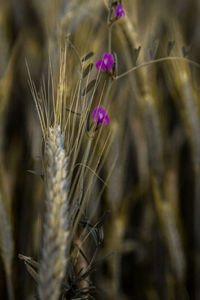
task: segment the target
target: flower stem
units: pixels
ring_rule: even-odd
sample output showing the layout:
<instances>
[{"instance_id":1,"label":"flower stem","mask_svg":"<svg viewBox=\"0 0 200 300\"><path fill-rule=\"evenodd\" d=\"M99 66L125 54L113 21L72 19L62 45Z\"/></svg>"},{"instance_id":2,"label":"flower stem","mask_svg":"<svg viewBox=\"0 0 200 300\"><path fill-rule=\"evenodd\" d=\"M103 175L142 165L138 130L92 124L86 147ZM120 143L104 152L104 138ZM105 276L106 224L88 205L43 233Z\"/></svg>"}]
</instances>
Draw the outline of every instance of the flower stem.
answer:
<instances>
[{"instance_id":1,"label":"flower stem","mask_svg":"<svg viewBox=\"0 0 200 300\"><path fill-rule=\"evenodd\" d=\"M143 67L151 65L155 63L163 62L168 61L174 60L179 61L183 61L188 62L188 63L193 65L198 68L200 68L200 64L192 60L188 59L184 57L179 57L173 56L175 57L165 57L157 59L142 63L139 65L132 68L118 76L114 77L114 80L116 80L120 79L124 77L133 71L134 71Z\"/></svg>"},{"instance_id":2,"label":"flower stem","mask_svg":"<svg viewBox=\"0 0 200 300\"><path fill-rule=\"evenodd\" d=\"M108 97L110 93L113 82L113 79L110 77L109 76L108 83L105 95L103 102L103 106L106 106L108 101Z\"/></svg>"},{"instance_id":3,"label":"flower stem","mask_svg":"<svg viewBox=\"0 0 200 300\"><path fill-rule=\"evenodd\" d=\"M111 41L112 39L111 32L112 28L111 30L112 25L111 21L112 11L112 0L109 1L108 14L107 20L108 32L108 52L111 53L111 47L112 41Z\"/></svg>"},{"instance_id":4,"label":"flower stem","mask_svg":"<svg viewBox=\"0 0 200 300\"><path fill-rule=\"evenodd\" d=\"M112 49L112 26L110 25L108 25L108 52L111 53Z\"/></svg>"},{"instance_id":5,"label":"flower stem","mask_svg":"<svg viewBox=\"0 0 200 300\"><path fill-rule=\"evenodd\" d=\"M89 137L87 147L85 151L85 152L82 164L83 168L82 166L80 177L80 192L79 201L79 205L81 205L82 197L83 199L84 185L84 180L85 166L87 165L89 156L92 143L93 137Z\"/></svg>"}]
</instances>

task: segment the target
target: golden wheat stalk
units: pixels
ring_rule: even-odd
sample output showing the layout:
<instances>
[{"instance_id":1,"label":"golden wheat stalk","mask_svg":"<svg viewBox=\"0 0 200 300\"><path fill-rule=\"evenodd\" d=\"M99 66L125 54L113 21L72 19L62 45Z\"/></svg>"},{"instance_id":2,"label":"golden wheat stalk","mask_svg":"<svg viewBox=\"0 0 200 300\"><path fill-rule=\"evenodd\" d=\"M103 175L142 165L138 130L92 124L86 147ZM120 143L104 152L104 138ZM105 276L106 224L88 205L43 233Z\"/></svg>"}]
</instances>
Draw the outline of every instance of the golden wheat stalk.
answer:
<instances>
[{"instance_id":1,"label":"golden wheat stalk","mask_svg":"<svg viewBox=\"0 0 200 300\"><path fill-rule=\"evenodd\" d=\"M59 298L60 292L60 286L65 272L67 260L67 255L66 251L68 244L68 226L69 222L68 213L68 192L69 186L68 173L68 158L63 147L64 141L64 137L59 126L49 127L48 137L47 137L45 153L46 165L46 173L45 177L46 185L46 216L44 224L44 233L41 263L39 274L39 280L38 289L40 300L55 300Z\"/></svg>"},{"instance_id":2,"label":"golden wheat stalk","mask_svg":"<svg viewBox=\"0 0 200 300\"><path fill-rule=\"evenodd\" d=\"M5 269L6 277L7 287L9 298L10 300L14 299L12 283L11 276L11 269L13 256L13 252L14 248L13 241L11 226L7 211L6 212L6 207L5 207L1 192L0 193L0 243L1 253Z\"/></svg>"}]
</instances>

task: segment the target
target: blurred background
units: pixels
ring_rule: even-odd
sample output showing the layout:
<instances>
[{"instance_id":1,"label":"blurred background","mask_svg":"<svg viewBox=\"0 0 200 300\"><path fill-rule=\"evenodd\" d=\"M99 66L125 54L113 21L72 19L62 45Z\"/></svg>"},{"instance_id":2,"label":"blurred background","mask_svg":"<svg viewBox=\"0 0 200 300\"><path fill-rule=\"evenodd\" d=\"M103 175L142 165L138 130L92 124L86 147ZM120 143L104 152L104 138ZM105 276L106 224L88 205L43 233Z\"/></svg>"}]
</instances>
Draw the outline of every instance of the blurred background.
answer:
<instances>
[{"instance_id":1,"label":"blurred background","mask_svg":"<svg viewBox=\"0 0 200 300\"><path fill-rule=\"evenodd\" d=\"M110 172L114 159L116 162L98 205L93 205L98 219L106 210L110 212L104 224L104 241L100 250L100 257L115 251L112 256L104 260L96 269L91 278L95 284L97 290L92 294L95 299L116 300L160 300L200 300L200 102L199 89L200 69L183 61L168 61L141 68L120 79L114 83L109 98L110 127L113 132L113 140L100 175L104 180ZM27 62L34 83L37 89L41 87L42 77L46 82L49 56L55 64L60 42L68 36L82 57L90 51L94 52L94 63L107 49L107 2L102 0L28 0L0 0L0 194L0 231L2 254L0 262L0 299L9 299L8 292L12 284L14 299L34 299L35 291L35 283L18 257L19 253L39 259L41 244L41 221L43 214L44 195L42 177L31 174L26 170L40 170L41 166L40 160L42 140L40 125L28 82ZM114 24L112 31L112 51L116 53L118 61L118 74L122 73L134 66L134 49L141 48L136 64L152 59L168 56L185 56L200 64L200 0L123 0L123 4L126 16ZM69 62L69 69L72 73L67 83L72 92L76 84L76 72L73 72L73 60ZM13 242L4 248L3 238L12 231ZM94 204L101 187L97 181L92 195ZM154 51L159 40L159 48Z\"/></svg>"}]
</instances>

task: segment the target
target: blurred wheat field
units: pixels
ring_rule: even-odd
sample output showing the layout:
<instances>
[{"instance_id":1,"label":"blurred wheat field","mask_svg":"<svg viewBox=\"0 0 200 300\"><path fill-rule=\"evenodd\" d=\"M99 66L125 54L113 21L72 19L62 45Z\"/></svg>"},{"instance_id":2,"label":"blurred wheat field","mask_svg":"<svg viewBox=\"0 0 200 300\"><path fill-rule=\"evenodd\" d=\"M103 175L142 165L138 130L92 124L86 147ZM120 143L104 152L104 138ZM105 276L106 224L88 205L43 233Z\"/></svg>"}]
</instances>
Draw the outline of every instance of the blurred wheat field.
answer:
<instances>
[{"instance_id":1,"label":"blurred wheat field","mask_svg":"<svg viewBox=\"0 0 200 300\"><path fill-rule=\"evenodd\" d=\"M0 9L0 215L0 300L32 299L47 300L67 299L144 300L200 300L200 83L200 0L154 0L150 1L128 0L119 1L103 0L54 0L6 1L0 0ZM97 70L95 64L104 54L112 52L115 65L108 71ZM95 123L94 108L98 106L104 107L110 121L105 124ZM114 18L116 5L122 5L126 16Z\"/></svg>"}]
</instances>

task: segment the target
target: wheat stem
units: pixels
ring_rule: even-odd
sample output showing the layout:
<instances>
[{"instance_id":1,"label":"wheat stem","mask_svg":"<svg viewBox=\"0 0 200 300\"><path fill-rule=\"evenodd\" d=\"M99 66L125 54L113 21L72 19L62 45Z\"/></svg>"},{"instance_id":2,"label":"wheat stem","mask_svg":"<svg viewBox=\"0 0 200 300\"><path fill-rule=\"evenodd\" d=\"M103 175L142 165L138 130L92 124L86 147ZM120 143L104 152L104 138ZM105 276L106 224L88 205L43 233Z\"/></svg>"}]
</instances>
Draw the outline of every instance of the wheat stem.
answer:
<instances>
[{"instance_id":1,"label":"wheat stem","mask_svg":"<svg viewBox=\"0 0 200 300\"><path fill-rule=\"evenodd\" d=\"M9 299L9 300L13 300L14 298L13 291L13 287L11 277L11 268L13 256L13 248L14 248L12 235L11 226L5 206L2 197L1 192L0 195L0 229L1 227L0 236L0 241L1 253L5 269L6 277L6 281Z\"/></svg>"},{"instance_id":2,"label":"wheat stem","mask_svg":"<svg viewBox=\"0 0 200 300\"><path fill-rule=\"evenodd\" d=\"M198 68L200 68L200 64L199 64L192 60L186 58L184 57L173 56L169 57L165 57L153 60L139 64L139 65L134 67L123 73L119 75L114 78L116 80L120 79L127 75L133 71L137 71L136 70L146 66L148 66L156 63L168 61L181 61L186 62Z\"/></svg>"}]
</instances>

